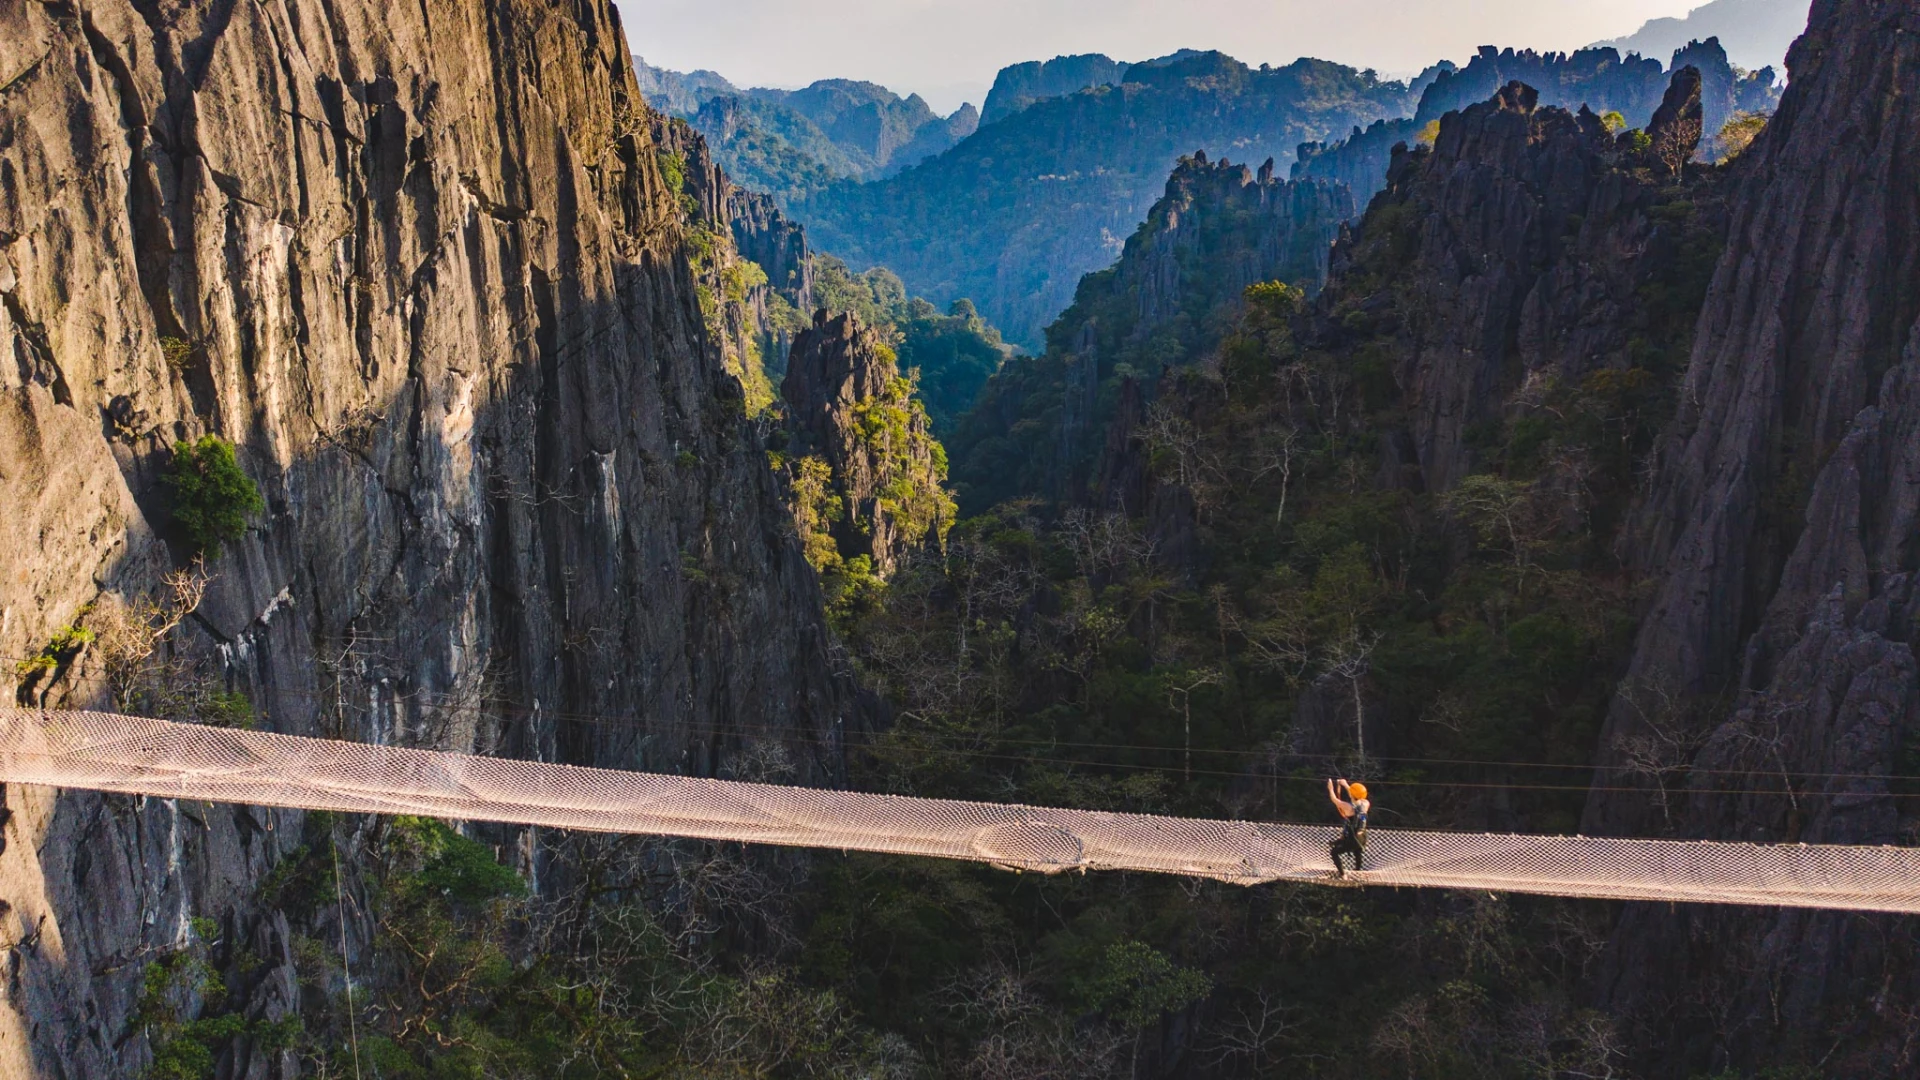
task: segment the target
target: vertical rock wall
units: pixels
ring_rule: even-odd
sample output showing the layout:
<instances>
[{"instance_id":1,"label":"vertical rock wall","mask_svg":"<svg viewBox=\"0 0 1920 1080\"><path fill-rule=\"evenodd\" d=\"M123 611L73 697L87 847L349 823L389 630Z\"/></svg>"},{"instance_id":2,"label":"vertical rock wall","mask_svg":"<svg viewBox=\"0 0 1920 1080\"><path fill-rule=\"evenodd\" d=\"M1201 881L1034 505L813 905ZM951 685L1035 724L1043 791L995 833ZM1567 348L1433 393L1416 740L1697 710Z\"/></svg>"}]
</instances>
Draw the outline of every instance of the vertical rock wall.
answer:
<instances>
[{"instance_id":1,"label":"vertical rock wall","mask_svg":"<svg viewBox=\"0 0 1920 1080\"><path fill-rule=\"evenodd\" d=\"M784 739L812 777L831 778L850 695L829 672L819 598L732 380L706 332L684 246L684 210L666 188L616 13L605 0L463 2L27 0L0 5L0 494L0 655L29 656L103 596L144 596L185 553L169 546L159 474L173 440L212 432L234 441L269 505L247 536L214 562L207 599L175 638L215 678L246 693L274 729L706 774L746 741ZM292 995L285 924L250 900L259 877L292 842L291 814L13 790L0 869L0 937L12 972L0 1018L0 1076L129 1076L141 1071L148 1048L130 1020L144 965L186 939L189 915L212 918L273 962L245 987L251 1015L278 1016ZM88 705L101 697L83 654L40 699Z\"/></svg>"},{"instance_id":2,"label":"vertical rock wall","mask_svg":"<svg viewBox=\"0 0 1920 1080\"><path fill-rule=\"evenodd\" d=\"M1672 827L1684 836L1865 844L1920 842L1920 810L1886 777L1913 773L1920 733L1920 684L1913 650L1920 611L1912 583L1920 565L1920 173L1920 5L1910 0L1821 0L1788 60L1793 79L1771 124L1737 167L1730 236L1702 314L1677 420L1660 448L1634 551L1655 579L1627 686L1614 705L1597 756L1621 767L1633 742L1676 735L1693 759ZM1830 914L1628 908L1599 989L1609 1007L1638 1015L1675 1048L1672 1070L1729 1061L1824 1060L1827 1075L1898 1075L1913 1068L1920 1004L1920 928L1914 920ZM1653 832L1666 826L1649 792L1595 791L1585 819L1588 831ZM1632 772L1610 772L1607 787L1633 786ZM1736 801L1712 793L1720 789L1752 790Z\"/></svg>"},{"instance_id":3,"label":"vertical rock wall","mask_svg":"<svg viewBox=\"0 0 1920 1080\"><path fill-rule=\"evenodd\" d=\"M1593 113L1540 105L1534 88L1515 81L1488 100L1444 117L1432 149L1396 148L1385 189L1373 202L1366 225L1335 249L1333 280L1320 298L1311 344L1318 348L1384 355L1391 365L1406 429L1395 440L1406 469L1430 490L1446 490L1476 467L1470 434L1527 384L1548 379L1575 385L1597 369L1657 368L1675 330L1656 321L1696 232L1710 231L1714 192L1700 175L1656 179L1644 155L1609 133ZM1688 67L1669 84L1668 103L1675 114L1694 118L1686 132L1655 128L1656 141L1684 143L1683 163L1698 137L1699 77Z\"/></svg>"},{"instance_id":4,"label":"vertical rock wall","mask_svg":"<svg viewBox=\"0 0 1920 1080\"><path fill-rule=\"evenodd\" d=\"M946 463L944 451L932 438L927 416L898 369L896 358L877 330L862 326L851 312L829 319L824 309L816 313L812 327L796 336L781 391L788 409L789 451L794 457L817 456L832 470L833 493L841 500L842 515L831 530L842 557L868 557L877 576L888 577L912 552L942 543L954 509L944 490Z\"/></svg>"}]
</instances>

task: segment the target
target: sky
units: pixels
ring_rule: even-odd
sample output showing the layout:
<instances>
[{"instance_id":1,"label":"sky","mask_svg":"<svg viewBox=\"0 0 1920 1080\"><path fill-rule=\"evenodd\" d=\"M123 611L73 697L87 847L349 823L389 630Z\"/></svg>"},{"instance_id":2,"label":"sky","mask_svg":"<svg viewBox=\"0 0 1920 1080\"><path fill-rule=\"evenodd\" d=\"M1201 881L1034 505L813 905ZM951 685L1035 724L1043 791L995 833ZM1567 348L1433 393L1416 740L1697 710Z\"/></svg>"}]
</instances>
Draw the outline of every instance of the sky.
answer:
<instances>
[{"instance_id":1,"label":"sky","mask_svg":"<svg viewBox=\"0 0 1920 1080\"><path fill-rule=\"evenodd\" d=\"M822 78L852 78L876 81L901 93L918 92L943 114L966 100L979 105L996 72L1004 65L1068 53L1100 52L1122 60L1147 59L1181 48L1218 49L1254 66L1312 56L1396 75L1412 73L1441 58L1464 60L1480 44L1566 50L1631 33L1649 18L1681 15L1706 0L800 0L616 0L636 54L655 66L678 70L713 69L742 86L797 87Z\"/></svg>"}]
</instances>

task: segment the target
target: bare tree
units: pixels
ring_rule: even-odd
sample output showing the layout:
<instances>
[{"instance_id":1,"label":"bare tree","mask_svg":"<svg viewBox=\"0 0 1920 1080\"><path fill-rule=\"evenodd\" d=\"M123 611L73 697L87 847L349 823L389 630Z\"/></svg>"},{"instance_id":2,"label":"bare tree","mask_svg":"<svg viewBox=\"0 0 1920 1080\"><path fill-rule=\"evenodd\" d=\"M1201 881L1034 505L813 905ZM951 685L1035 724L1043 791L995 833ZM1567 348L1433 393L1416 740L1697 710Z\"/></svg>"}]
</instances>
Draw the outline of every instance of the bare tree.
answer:
<instances>
[{"instance_id":1,"label":"bare tree","mask_svg":"<svg viewBox=\"0 0 1920 1080\"><path fill-rule=\"evenodd\" d=\"M1675 695L1664 678L1657 676L1644 679L1630 679L1622 684L1619 695L1634 711L1638 719L1631 732L1615 739L1614 748L1625 759L1627 772L1650 780L1654 784L1656 802L1669 829L1673 828L1673 788L1680 783L1706 739L1707 731L1697 710Z\"/></svg>"},{"instance_id":2,"label":"bare tree","mask_svg":"<svg viewBox=\"0 0 1920 1080\"><path fill-rule=\"evenodd\" d=\"M1357 769L1365 771L1366 756L1363 682L1370 670L1372 657L1382 637L1381 633L1363 631L1356 622L1349 624L1346 634L1323 648L1323 671L1349 681L1355 712Z\"/></svg>"},{"instance_id":3,"label":"bare tree","mask_svg":"<svg viewBox=\"0 0 1920 1080\"><path fill-rule=\"evenodd\" d=\"M1298 441L1296 431L1290 427L1282 427L1278 439L1265 444L1255 462L1254 481L1276 472L1279 477L1279 493L1275 520L1276 526L1283 525L1293 474Z\"/></svg>"},{"instance_id":4,"label":"bare tree","mask_svg":"<svg viewBox=\"0 0 1920 1080\"><path fill-rule=\"evenodd\" d=\"M1262 989L1236 1002L1234 1012L1214 1027L1211 1037L1203 1046L1209 1069L1220 1069L1239 1062L1257 1073L1274 1060L1276 1050L1298 1026L1290 1017L1296 1011L1272 992Z\"/></svg>"},{"instance_id":5,"label":"bare tree","mask_svg":"<svg viewBox=\"0 0 1920 1080\"><path fill-rule=\"evenodd\" d=\"M1224 675L1219 669L1208 667L1167 674L1163 680L1169 706L1173 707L1175 696L1179 699L1179 708L1183 718L1183 779L1191 782L1191 692L1204 686L1217 685L1224 681Z\"/></svg>"}]
</instances>

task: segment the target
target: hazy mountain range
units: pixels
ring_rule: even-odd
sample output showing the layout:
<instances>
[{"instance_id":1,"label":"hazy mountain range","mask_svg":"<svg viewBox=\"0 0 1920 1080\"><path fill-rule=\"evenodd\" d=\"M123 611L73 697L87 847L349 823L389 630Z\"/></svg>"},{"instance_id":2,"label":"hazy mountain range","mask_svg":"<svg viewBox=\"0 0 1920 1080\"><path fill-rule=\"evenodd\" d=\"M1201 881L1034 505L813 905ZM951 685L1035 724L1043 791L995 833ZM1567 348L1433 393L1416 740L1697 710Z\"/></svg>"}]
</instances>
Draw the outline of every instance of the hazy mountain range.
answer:
<instances>
[{"instance_id":1,"label":"hazy mountain range","mask_svg":"<svg viewBox=\"0 0 1920 1080\"><path fill-rule=\"evenodd\" d=\"M1108 265L1159 194L1174 160L1195 150L1256 165L1271 157L1284 172L1346 183L1359 209L1382 181L1388 151L1446 112L1482 99L1513 78L1538 88L1543 103L1618 112L1634 127L1647 123L1673 69L1690 64L1703 70L1705 119L1710 133L1734 111L1768 110L1777 91L1772 70L1749 76L1719 45L1708 42L1654 52L1659 37L1739 19L1743 56L1767 55L1774 45L1754 28L1805 22L1780 0L1719 0L1684 19L1649 23L1626 50L1604 45L1569 54L1485 47L1462 67L1443 60L1406 82L1320 60L1256 69L1223 54L1183 50L1131 64L1098 53L1064 56L1002 68L978 113L970 104L943 118L915 94L904 98L874 83L829 79L799 90L741 89L714 72L675 73L639 64L641 90L668 112L684 117L712 143L716 159L743 185L772 194L808 228L813 244L859 268L883 264L901 275L908 289L943 305L966 297L1016 345L1036 350L1044 326L1067 307L1080 276Z\"/></svg>"},{"instance_id":2,"label":"hazy mountain range","mask_svg":"<svg viewBox=\"0 0 1920 1080\"><path fill-rule=\"evenodd\" d=\"M1733 62L1751 70L1770 65L1783 72L1786 50L1807 26L1809 5L1807 0L1713 0L1681 17L1652 19L1631 35L1595 43L1644 56L1666 56L1695 40L1717 37Z\"/></svg>"}]
</instances>

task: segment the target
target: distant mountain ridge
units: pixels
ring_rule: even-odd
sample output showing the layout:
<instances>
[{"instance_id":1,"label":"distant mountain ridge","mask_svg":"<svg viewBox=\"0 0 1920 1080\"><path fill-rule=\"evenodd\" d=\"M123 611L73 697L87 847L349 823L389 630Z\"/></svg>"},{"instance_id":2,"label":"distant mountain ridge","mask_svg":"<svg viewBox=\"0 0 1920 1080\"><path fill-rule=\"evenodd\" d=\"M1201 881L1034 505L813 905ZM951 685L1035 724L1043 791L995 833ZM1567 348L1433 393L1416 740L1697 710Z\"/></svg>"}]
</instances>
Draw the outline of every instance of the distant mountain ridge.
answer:
<instances>
[{"instance_id":1,"label":"distant mountain ridge","mask_svg":"<svg viewBox=\"0 0 1920 1080\"><path fill-rule=\"evenodd\" d=\"M1048 61L1031 61L1001 68L981 110L981 123L991 123L1016 113L1039 101L1064 96L1095 87L1119 85L1130 69L1145 67L1162 67L1205 54L1200 50L1182 48L1166 55L1138 62L1117 61L1103 54L1082 54L1058 56Z\"/></svg>"},{"instance_id":2,"label":"distant mountain ridge","mask_svg":"<svg viewBox=\"0 0 1920 1080\"><path fill-rule=\"evenodd\" d=\"M1130 65L1099 54L1080 54L1069 56L1059 56L1046 62L1034 61L1008 66L1000 70L981 110L982 123L991 123L1017 112L1039 100L1062 96L1098 85L1116 85L1122 81Z\"/></svg>"},{"instance_id":3,"label":"distant mountain ridge","mask_svg":"<svg viewBox=\"0 0 1920 1080\"><path fill-rule=\"evenodd\" d=\"M1736 112L1772 112L1781 93L1772 68L1749 72L1732 64L1717 38L1688 42L1674 51L1668 65L1606 46L1562 53L1482 47L1466 67L1440 72L1425 89L1413 117L1379 119L1366 128L1355 127L1346 140L1336 143L1308 143L1300 146L1291 174L1295 179L1316 178L1340 181L1353 189L1358 210L1384 185L1391 149L1397 143L1412 143L1444 115L1486 99L1509 82L1520 81L1536 89L1541 104L1575 110L1585 105L1597 114L1618 111L1629 128L1642 128L1651 121L1674 72L1691 65L1701 72L1703 128L1711 136Z\"/></svg>"},{"instance_id":4,"label":"distant mountain ridge","mask_svg":"<svg viewBox=\"0 0 1920 1080\"><path fill-rule=\"evenodd\" d=\"M684 73L653 67L635 58L642 95L665 112L687 120L711 141L718 161L746 186L778 195L844 178L871 179L884 177L946 150L979 127L979 112L970 103L942 118L916 93L903 98L877 83L842 79L821 80L799 89L740 88L718 73L706 70Z\"/></svg>"},{"instance_id":5,"label":"distant mountain ridge","mask_svg":"<svg viewBox=\"0 0 1920 1080\"><path fill-rule=\"evenodd\" d=\"M1212 51L1129 65L1118 83L1096 85L1062 96L1039 99L998 118L938 157L873 183L839 182L788 201L788 210L805 223L816 243L857 266L884 264L937 304L970 297L1011 343L1039 349L1042 328L1067 306L1082 275L1108 266L1159 196L1174 162L1198 149L1248 162L1290 160L1299 143L1322 139L1381 116L1404 116L1415 106L1409 85L1331 62L1304 59L1281 68L1252 68L1222 53ZM994 109L1060 84L1057 60L1051 76L1047 64L1007 70L992 99ZM1114 70L1083 58L1069 58L1066 75L1105 78Z\"/></svg>"},{"instance_id":6,"label":"distant mountain ridge","mask_svg":"<svg viewBox=\"0 0 1920 1080\"><path fill-rule=\"evenodd\" d=\"M1808 26L1809 0L1713 0L1679 18L1651 19L1632 35L1596 43L1596 47L1612 47L1624 54L1635 53L1645 56L1667 55L1693 41L1717 37L1735 63L1750 69L1771 66L1781 70L1788 46Z\"/></svg>"}]
</instances>

